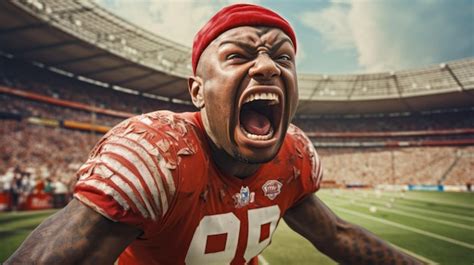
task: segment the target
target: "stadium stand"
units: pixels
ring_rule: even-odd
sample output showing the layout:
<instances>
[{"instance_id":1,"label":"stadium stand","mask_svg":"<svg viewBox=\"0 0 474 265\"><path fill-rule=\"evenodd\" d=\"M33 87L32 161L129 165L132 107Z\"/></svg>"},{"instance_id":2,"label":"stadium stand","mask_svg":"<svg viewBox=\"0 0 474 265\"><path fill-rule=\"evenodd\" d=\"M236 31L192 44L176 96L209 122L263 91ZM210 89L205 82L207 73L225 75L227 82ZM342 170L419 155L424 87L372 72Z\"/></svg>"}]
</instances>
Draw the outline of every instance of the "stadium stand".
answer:
<instances>
[{"instance_id":1,"label":"stadium stand","mask_svg":"<svg viewBox=\"0 0 474 265\"><path fill-rule=\"evenodd\" d=\"M403 185L438 185L442 184L453 185L462 185L473 182L472 171L474 164L472 160L472 156L474 149L471 145L467 147L423 147L401 148L371 148L367 149L353 148L327 149L325 148L319 149L325 169L325 181L332 180L345 185L375 186L380 184Z\"/></svg>"},{"instance_id":2,"label":"stadium stand","mask_svg":"<svg viewBox=\"0 0 474 265\"><path fill-rule=\"evenodd\" d=\"M158 109L175 109L178 111L189 111L195 109L190 105L176 104L143 96L130 94L99 86L82 81L76 80L45 69L38 65L32 65L18 60L5 58L0 57L0 84L6 86L55 98L77 102L97 107L112 109L118 111L130 112L136 114L149 112Z\"/></svg>"},{"instance_id":3,"label":"stadium stand","mask_svg":"<svg viewBox=\"0 0 474 265\"><path fill-rule=\"evenodd\" d=\"M177 111L195 111L187 96L186 77L191 71L189 65L190 49L144 30L117 17L90 1L65 1L49 0L40 5L38 1L17 0L0 2L0 28L4 33L0 38L0 200L3 191L18 189L22 193L41 196L50 191L52 185L62 192L74 182L74 173L86 158L89 151L108 129L127 117L161 109ZM429 66L419 69L394 72L353 75L339 75L301 74L298 79L300 90L300 103L294 123L305 131L318 149L323 162L325 183L338 186L372 187L380 184L403 185L454 185L461 186L474 182L474 95L474 59L468 58L457 61ZM55 205L63 205L58 195ZM110 32L124 32L119 37ZM46 206L39 203L38 208Z\"/></svg>"},{"instance_id":4,"label":"stadium stand","mask_svg":"<svg viewBox=\"0 0 474 265\"><path fill-rule=\"evenodd\" d=\"M399 113L383 113L363 115L351 114L353 115L326 116L322 115L312 118L298 118L294 120L294 123L307 132L315 131L322 132L359 132L368 131L373 132L396 131L412 131L435 130L457 129L472 128L474 124L474 107L470 108L436 110L430 111L409 113L411 112Z\"/></svg>"},{"instance_id":5,"label":"stadium stand","mask_svg":"<svg viewBox=\"0 0 474 265\"><path fill-rule=\"evenodd\" d=\"M412 113L373 114L369 115L322 116L311 119L295 119L295 123L305 130L318 148L325 167L325 181L351 186L375 186L379 184L404 185L438 185L442 184L453 185L463 185L473 182L473 177L468 173L474 170L473 152L474 136L474 109L469 107L464 109L450 109Z\"/></svg>"},{"instance_id":6,"label":"stadium stand","mask_svg":"<svg viewBox=\"0 0 474 265\"><path fill-rule=\"evenodd\" d=\"M2 155L0 166L0 193L15 188L19 191L19 198L35 196L35 202L41 201L45 195L46 183L51 182L60 187L66 186L69 194L71 185L75 181L74 174L94 145L107 130L127 117L159 109L172 109L176 111L191 111L194 107L122 92L102 87L59 74L28 63L3 57L0 61L0 134L0 151ZM47 205L63 206L64 200L52 196ZM27 199L23 199L22 204L13 208L30 208L40 209L44 206L26 204ZM16 181L20 185L13 185Z\"/></svg>"}]
</instances>

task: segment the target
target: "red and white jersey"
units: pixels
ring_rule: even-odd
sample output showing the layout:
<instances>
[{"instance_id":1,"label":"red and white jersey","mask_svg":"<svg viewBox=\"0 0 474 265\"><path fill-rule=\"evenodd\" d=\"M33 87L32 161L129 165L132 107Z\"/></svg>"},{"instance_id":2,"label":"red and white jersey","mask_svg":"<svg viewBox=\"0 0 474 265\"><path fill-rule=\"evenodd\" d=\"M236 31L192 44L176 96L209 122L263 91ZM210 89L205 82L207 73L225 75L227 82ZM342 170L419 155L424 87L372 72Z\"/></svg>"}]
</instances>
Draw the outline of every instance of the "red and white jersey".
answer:
<instances>
[{"instance_id":1,"label":"red and white jersey","mask_svg":"<svg viewBox=\"0 0 474 265\"><path fill-rule=\"evenodd\" d=\"M254 175L244 179L224 175L211 160L208 142L199 113L184 113L180 114L164 111L159 111L131 118L119 124L103 137L92 151L87 162L79 169L74 197L109 219L139 227L144 233L121 254L118 264L257 264L256 256L268 245L279 221L286 211L307 195L318 190L322 172L319 158L312 144L300 129L291 124L279 154L271 161L262 165Z\"/></svg>"}]
</instances>

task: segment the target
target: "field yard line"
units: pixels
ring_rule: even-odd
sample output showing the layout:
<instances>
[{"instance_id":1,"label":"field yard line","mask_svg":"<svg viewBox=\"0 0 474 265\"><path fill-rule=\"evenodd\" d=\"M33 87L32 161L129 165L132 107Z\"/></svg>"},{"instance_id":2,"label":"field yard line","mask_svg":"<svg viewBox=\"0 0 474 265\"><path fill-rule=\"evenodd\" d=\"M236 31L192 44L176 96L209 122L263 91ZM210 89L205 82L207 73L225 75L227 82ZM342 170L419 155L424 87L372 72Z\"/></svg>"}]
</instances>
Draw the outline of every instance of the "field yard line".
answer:
<instances>
[{"instance_id":1,"label":"field yard line","mask_svg":"<svg viewBox=\"0 0 474 265\"><path fill-rule=\"evenodd\" d=\"M23 216L34 215L46 213L52 212L51 213L58 211L60 209L47 209L45 210L40 210L22 211L16 211L4 212L0 212L0 219L1 217L12 216Z\"/></svg>"},{"instance_id":2,"label":"field yard line","mask_svg":"<svg viewBox=\"0 0 474 265\"><path fill-rule=\"evenodd\" d=\"M441 206L445 205L446 206L460 206L465 207L470 209L474 209L474 206L470 204L457 203L443 202L442 203L438 202L434 202L430 200L425 199L413 198L412 196L406 195L403 198L403 199L415 201L429 203L433 203L437 204ZM389 195L382 195L385 196L391 196Z\"/></svg>"},{"instance_id":3,"label":"field yard line","mask_svg":"<svg viewBox=\"0 0 474 265\"><path fill-rule=\"evenodd\" d=\"M469 221L474 221L474 218L472 217L463 216L455 214L445 213L429 210L417 208L418 207L408 206L397 204L397 208L410 210L414 211L423 212L436 215L448 217L452 217L452 218L464 220ZM348 197L344 195L339 195L344 197L353 199L353 197ZM398 200L402 200L404 199L400 199Z\"/></svg>"},{"instance_id":4,"label":"field yard line","mask_svg":"<svg viewBox=\"0 0 474 265\"><path fill-rule=\"evenodd\" d=\"M418 259L426 263L426 264L433 265L438 265L438 263L423 256L417 254L411 251L398 246L391 243L389 244L396 248Z\"/></svg>"},{"instance_id":5,"label":"field yard line","mask_svg":"<svg viewBox=\"0 0 474 265\"><path fill-rule=\"evenodd\" d=\"M474 232L474 227L467 225L457 223L449 221L443 220L439 220L432 218L426 218L426 216L399 211L395 209L390 209L386 207L380 207L384 210L383 211L396 213L400 215L403 215L428 221L433 222L439 223L455 227L464 229L473 230ZM356 204L366 206L373 206L370 204L357 202L353 203ZM382 203L373 203L379 205Z\"/></svg>"},{"instance_id":6,"label":"field yard line","mask_svg":"<svg viewBox=\"0 0 474 265\"><path fill-rule=\"evenodd\" d=\"M267 260L262 256L264 255L260 255L259 254L258 259L261 264L262 265L270 265Z\"/></svg>"},{"instance_id":7,"label":"field yard line","mask_svg":"<svg viewBox=\"0 0 474 265\"><path fill-rule=\"evenodd\" d=\"M458 219L469 221L474 221L474 218L455 214L446 213L438 212L430 210L422 209L414 207L402 205L397 204L397 208L407 209L409 210L413 210L421 212L428 213L441 216L449 217L453 218Z\"/></svg>"},{"instance_id":8,"label":"field yard line","mask_svg":"<svg viewBox=\"0 0 474 265\"><path fill-rule=\"evenodd\" d=\"M361 217L369 219L386 224L417 233L434 238L448 242L454 244L465 247L465 248L474 249L474 245L464 242L447 237L433 233L423 230L404 225L394 222L386 220L369 215L350 210L336 206L331 208L335 209L351 214Z\"/></svg>"}]
</instances>

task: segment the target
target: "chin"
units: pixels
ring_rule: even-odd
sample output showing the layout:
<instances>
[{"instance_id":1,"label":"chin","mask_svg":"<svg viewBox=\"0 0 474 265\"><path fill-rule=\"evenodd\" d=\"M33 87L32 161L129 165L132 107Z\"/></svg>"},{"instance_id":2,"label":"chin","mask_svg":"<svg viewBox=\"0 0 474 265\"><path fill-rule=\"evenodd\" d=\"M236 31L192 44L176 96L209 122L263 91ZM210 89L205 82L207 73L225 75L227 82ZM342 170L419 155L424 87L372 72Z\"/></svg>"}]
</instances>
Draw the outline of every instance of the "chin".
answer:
<instances>
[{"instance_id":1,"label":"chin","mask_svg":"<svg viewBox=\"0 0 474 265\"><path fill-rule=\"evenodd\" d=\"M263 150L262 149L258 150L234 150L232 156L237 160L240 162L250 164L261 164L269 162L273 160L276 156L278 154L279 148L274 147L274 148Z\"/></svg>"}]
</instances>

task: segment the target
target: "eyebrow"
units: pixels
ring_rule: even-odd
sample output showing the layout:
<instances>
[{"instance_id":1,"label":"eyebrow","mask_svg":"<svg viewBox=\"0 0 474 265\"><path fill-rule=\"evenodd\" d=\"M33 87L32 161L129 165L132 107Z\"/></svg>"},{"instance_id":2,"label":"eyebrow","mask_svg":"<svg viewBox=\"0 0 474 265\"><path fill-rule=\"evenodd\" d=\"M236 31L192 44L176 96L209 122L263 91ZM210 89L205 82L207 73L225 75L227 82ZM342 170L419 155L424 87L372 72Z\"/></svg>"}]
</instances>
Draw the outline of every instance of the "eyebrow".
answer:
<instances>
[{"instance_id":1,"label":"eyebrow","mask_svg":"<svg viewBox=\"0 0 474 265\"><path fill-rule=\"evenodd\" d=\"M235 40L223 40L219 45L219 47L223 46L227 44L232 44L238 46L242 48L248 52L251 53L255 52L256 47L253 45L249 44L246 42L239 41ZM273 52L279 49L283 44L287 42L293 45L290 39L286 37L285 38L281 40L276 43L270 48L270 52Z\"/></svg>"}]
</instances>

